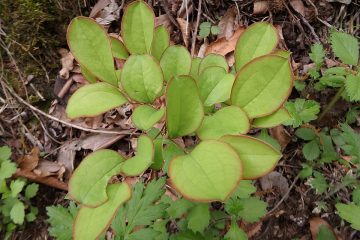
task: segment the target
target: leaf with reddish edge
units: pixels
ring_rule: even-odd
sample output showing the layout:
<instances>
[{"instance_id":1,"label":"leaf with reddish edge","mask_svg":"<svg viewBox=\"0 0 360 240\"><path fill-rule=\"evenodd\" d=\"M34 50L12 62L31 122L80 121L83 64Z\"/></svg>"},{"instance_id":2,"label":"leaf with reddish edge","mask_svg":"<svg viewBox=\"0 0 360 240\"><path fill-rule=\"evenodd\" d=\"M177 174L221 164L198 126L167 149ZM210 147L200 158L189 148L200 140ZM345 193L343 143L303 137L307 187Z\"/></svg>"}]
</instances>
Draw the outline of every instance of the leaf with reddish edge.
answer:
<instances>
[{"instance_id":1,"label":"leaf with reddish edge","mask_svg":"<svg viewBox=\"0 0 360 240\"><path fill-rule=\"evenodd\" d=\"M264 22L259 22L251 25L242 33L237 42L234 54L235 54L235 67L238 72L245 64L258 57L263 55L268 54L273 51L277 44L278 44L279 38L278 32L274 26L268 23Z\"/></svg>"},{"instance_id":2,"label":"leaf with reddish edge","mask_svg":"<svg viewBox=\"0 0 360 240\"><path fill-rule=\"evenodd\" d=\"M120 173L122 164L126 160L119 154L112 150L105 149L96 151L86 157L75 170L69 182L69 194L72 199L81 204L91 207L96 207L106 202L108 198L106 191L106 187L110 178L115 175Z\"/></svg>"},{"instance_id":3,"label":"leaf with reddish edge","mask_svg":"<svg viewBox=\"0 0 360 240\"><path fill-rule=\"evenodd\" d=\"M152 44L151 54L152 54L159 62L163 53L167 48L170 44L170 37L169 33L164 25L162 25L155 28L154 37Z\"/></svg>"},{"instance_id":4,"label":"leaf with reddish edge","mask_svg":"<svg viewBox=\"0 0 360 240\"><path fill-rule=\"evenodd\" d=\"M84 17L75 17L68 26L67 37L68 45L76 60L100 80L107 82L117 87L117 81L113 59L111 46L109 38L103 27L90 18Z\"/></svg>"},{"instance_id":5,"label":"leaf with reddish edge","mask_svg":"<svg viewBox=\"0 0 360 240\"><path fill-rule=\"evenodd\" d=\"M213 140L207 140L199 143L190 154L175 157L170 163L168 173L171 181L176 190L186 198L195 201L205 202L220 201L225 201L237 186L242 176L242 163L234 149L224 142Z\"/></svg>"},{"instance_id":6,"label":"leaf with reddish edge","mask_svg":"<svg viewBox=\"0 0 360 240\"><path fill-rule=\"evenodd\" d=\"M110 37L111 44L113 56L114 58L123 59L125 59L124 60L128 58L129 54L127 51L126 47L124 46L123 42L118 39L114 37Z\"/></svg>"},{"instance_id":7,"label":"leaf with reddish edge","mask_svg":"<svg viewBox=\"0 0 360 240\"><path fill-rule=\"evenodd\" d=\"M199 67L198 73L201 74L206 68L211 67L219 67L223 68L227 73L229 69L229 67L226 60L224 56L217 54L212 53L210 54L209 54L204 58L202 60Z\"/></svg>"},{"instance_id":8,"label":"leaf with reddish edge","mask_svg":"<svg viewBox=\"0 0 360 240\"><path fill-rule=\"evenodd\" d=\"M291 116L285 107L281 107L275 112L270 115L254 119L252 126L258 128L270 128L275 127L282 124L287 121L291 119Z\"/></svg>"},{"instance_id":9,"label":"leaf with reddish edge","mask_svg":"<svg viewBox=\"0 0 360 240\"><path fill-rule=\"evenodd\" d=\"M128 50L131 54L141 54L150 53L154 34L155 17L153 12L150 6L143 1L135 1L127 5L122 19L121 28L121 34L125 45Z\"/></svg>"},{"instance_id":10,"label":"leaf with reddish edge","mask_svg":"<svg viewBox=\"0 0 360 240\"><path fill-rule=\"evenodd\" d=\"M228 144L236 151L243 164L243 179L255 179L265 175L273 170L281 157L281 153L279 152L270 145L258 139L249 136L243 135L226 135L218 140Z\"/></svg>"},{"instance_id":11,"label":"leaf with reddish edge","mask_svg":"<svg viewBox=\"0 0 360 240\"><path fill-rule=\"evenodd\" d=\"M151 103L161 94L163 87L163 74L159 64L156 59L149 55L146 54L142 55L133 55L129 57L125 63L121 72L121 84L124 90L125 90L129 97L138 102L147 103Z\"/></svg>"},{"instance_id":12,"label":"leaf with reddish edge","mask_svg":"<svg viewBox=\"0 0 360 240\"><path fill-rule=\"evenodd\" d=\"M117 88L107 83L100 82L98 83L88 84L78 89L70 98L67 105L66 110L67 116L72 119L82 117L92 117L97 116L112 109L120 106L126 103L128 101Z\"/></svg>"},{"instance_id":13,"label":"leaf with reddish edge","mask_svg":"<svg viewBox=\"0 0 360 240\"><path fill-rule=\"evenodd\" d=\"M168 131L169 138L174 138L187 135L196 131L200 125L203 119L204 115L204 111L203 107L196 84L193 78L189 76L179 76L172 78L168 84L166 94L166 123Z\"/></svg>"},{"instance_id":14,"label":"leaf with reddish edge","mask_svg":"<svg viewBox=\"0 0 360 240\"><path fill-rule=\"evenodd\" d=\"M234 134L245 134L249 131L250 127L250 123L248 118L245 112L238 107L234 106L228 106L221 109L211 116L205 116L201 126L197 131L197 135L198 135L200 139L204 140L209 139L218 139L225 135Z\"/></svg>"},{"instance_id":15,"label":"leaf with reddish edge","mask_svg":"<svg viewBox=\"0 0 360 240\"><path fill-rule=\"evenodd\" d=\"M250 119L270 115L281 107L291 92L293 81L293 76L290 64L288 59L274 55L267 55L260 57L253 60L247 64L238 72L234 82L231 94L231 104L238 106L244 110L248 115Z\"/></svg>"},{"instance_id":16,"label":"leaf with reddish edge","mask_svg":"<svg viewBox=\"0 0 360 240\"><path fill-rule=\"evenodd\" d=\"M176 45L168 47L162 55L160 62L161 68L163 72L165 81L167 81L167 82L172 78L179 75L186 75L190 73L192 60L190 55L188 51L185 47L179 45Z\"/></svg>"},{"instance_id":17,"label":"leaf with reddish edge","mask_svg":"<svg viewBox=\"0 0 360 240\"><path fill-rule=\"evenodd\" d=\"M131 189L127 183L118 183L116 184L111 184L107 187L106 191L109 198L107 202L95 208L90 208L85 206L81 206L77 214L73 228L73 240L83 240L98 239L102 233L106 231L120 206L131 198Z\"/></svg>"},{"instance_id":18,"label":"leaf with reddish edge","mask_svg":"<svg viewBox=\"0 0 360 240\"><path fill-rule=\"evenodd\" d=\"M153 142L151 138L145 135L143 135L139 137L137 145L137 151L136 156L133 157L127 160L122 164L121 171L124 175L129 176L137 176L144 172L153 162L154 156L154 146Z\"/></svg>"}]
</instances>

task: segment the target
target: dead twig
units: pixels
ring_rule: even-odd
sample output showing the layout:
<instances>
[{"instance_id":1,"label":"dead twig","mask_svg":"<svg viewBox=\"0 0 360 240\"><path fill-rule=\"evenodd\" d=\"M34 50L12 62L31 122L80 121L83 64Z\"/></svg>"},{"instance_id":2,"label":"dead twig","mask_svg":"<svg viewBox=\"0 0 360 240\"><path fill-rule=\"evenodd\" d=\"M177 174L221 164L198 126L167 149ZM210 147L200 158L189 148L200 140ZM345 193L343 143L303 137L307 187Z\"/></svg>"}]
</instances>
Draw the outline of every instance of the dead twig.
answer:
<instances>
[{"instance_id":1,"label":"dead twig","mask_svg":"<svg viewBox=\"0 0 360 240\"><path fill-rule=\"evenodd\" d=\"M300 175L298 174L295 178L293 182L286 193L276 205L269 211L267 215L274 213L274 212L285 200L289 195L291 191L295 185L297 181L298 180Z\"/></svg>"},{"instance_id":2,"label":"dead twig","mask_svg":"<svg viewBox=\"0 0 360 240\"><path fill-rule=\"evenodd\" d=\"M100 129L93 129L82 127L72 123L70 123L60 119L48 114L37 108L32 105L23 99L18 95L3 81L3 83L12 96L16 99L21 103L37 113L48 118L52 120L63 124L69 127L89 132L97 133L112 134L129 135L133 133L135 131L129 130L125 130L119 131Z\"/></svg>"},{"instance_id":3,"label":"dead twig","mask_svg":"<svg viewBox=\"0 0 360 240\"><path fill-rule=\"evenodd\" d=\"M198 7L197 12L198 10L197 18L193 33L192 40L191 52L191 56L194 57L195 49L196 40L197 34L198 29L201 15L202 0L199 0Z\"/></svg>"}]
</instances>

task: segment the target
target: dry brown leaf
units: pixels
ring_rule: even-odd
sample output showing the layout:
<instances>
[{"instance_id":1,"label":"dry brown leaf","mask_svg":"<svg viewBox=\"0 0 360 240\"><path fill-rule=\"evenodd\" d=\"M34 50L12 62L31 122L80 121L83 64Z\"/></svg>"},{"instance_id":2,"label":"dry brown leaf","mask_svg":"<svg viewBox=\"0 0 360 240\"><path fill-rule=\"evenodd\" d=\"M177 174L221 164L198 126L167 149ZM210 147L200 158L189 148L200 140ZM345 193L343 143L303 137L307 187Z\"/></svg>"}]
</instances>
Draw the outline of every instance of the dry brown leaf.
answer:
<instances>
[{"instance_id":1,"label":"dry brown leaf","mask_svg":"<svg viewBox=\"0 0 360 240\"><path fill-rule=\"evenodd\" d=\"M279 143L281 147L281 149L285 149L285 148L291 140L291 136L290 135L282 125L275 127L270 129L269 131L271 136L276 139Z\"/></svg>"},{"instance_id":2,"label":"dry brown leaf","mask_svg":"<svg viewBox=\"0 0 360 240\"><path fill-rule=\"evenodd\" d=\"M217 39L217 40L211 43L210 43L205 52L206 55L212 53L214 53L219 54L224 56L229 53L235 50L235 47L238 39L244 30L244 28L243 27L239 27L234 33L232 37L228 40L227 41L225 37Z\"/></svg>"},{"instance_id":3,"label":"dry brown leaf","mask_svg":"<svg viewBox=\"0 0 360 240\"><path fill-rule=\"evenodd\" d=\"M67 191L68 189L68 188L67 184L59 180L55 177L43 177L39 176L32 172L27 171L23 171L19 169L17 169L16 174L15 172L14 177L24 177L32 181L36 182L53 187L59 189Z\"/></svg>"},{"instance_id":4,"label":"dry brown leaf","mask_svg":"<svg viewBox=\"0 0 360 240\"><path fill-rule=\"evenodd\" d=\"M33 171L35 174L41 177L56 176L57 176L57 178L61 179L66 170L64 166L59 164L59 163L54 162L43 159L41 159L38 165Z\"/></svg>"},{"instance_id":5,"label":"dry brown leaf","mask_svg":"<svg viewBox=\"0 0 360 240\"><path fill-rule=\"evenodd\" d=\"M64 176L66 180L68 180L72 173L74 169L74 162L77 150L78 152L81 148L77 144L81 141L77 139L73 139L64 143L59 150L58 154L57 155L57 163L64 166L66 170L65 174Z\"/></svg>"},{"instance_id":6,"label":"dry brown leaf","mask_svg":"<svg viewBox=\"0 0 360 240\"><path fill-rule=\"evenodd\" d=\"M99 0L94 6L91 11L89 17L93 18L96 17L97 14L107 6L110 4L110 0Z\"/></svg>"},{"instance_id":7,"label":"dry brown leaf","mask_svg":"<svg viewBox=\"0 0 360 240\"><path fill-rule=\"evenodd\" d=\"M170 33L172 33L173 27L173 26L169 18L166 14L162 14L164 15L161 15L155 18L155 27L163 25L168 31Z\"/></svg>"},{"instance_id":8,"label":"dry brown leaf","mask_svg":"<svg viewBox=\"0 0 360 240\"><path fill-rule=\"evenodd\" d=\"M20 158L19 163L18 165L21 170L26 171L31 171L37 167L39 160L39 148L36 147L32 149L30 153Z\"/></svg>"},{"instance_id":9,"label":"dry brown leaf","mask_svg":"<svg viewBox=\"0 0 360 240\"><path fill-rule=\"evenodd\" d=\"M201 58L205 58L204 57L206 53L206 51L209 45L207 39L205 39L203 44L201 45L199 50L197 54L197 57Z\"/></svg>"},{"instance_id":10,"label":"dry brown leaf","mask_svg":"<svg viewBox=\"0 0 360 240\"><path fill-rule=\"evenodd\" d=\"M311 233L312 237L313 240L317 240L317 236L321 226L324 226L328 228L333 234L336 239L338 239L333 229L328 223L328 222L319 217L314 217L309 220L310 228Z\"/></svg>"},{"instance_id":11,"label":"dry brown leaf","mask_svg":"<svg viewBox=\"0 0 360 240\"><path fill-rule=\"evenodd\" d=\"M255 3L254 1L253 10L253 14L255 15L260 14L264 14L269 11L269 6L268 1L256 1Z\"/></svg>"},{"instance_id":12,"label":"dry brown leaf","mask_svg":"<svg viewBox=\"0 0 360 240\"><path fill-rule=\"evenodd\" d=\"M305 16L305 7L302 1L300 0L291 0L290 3L291 7L297 12L303 16Z\"/></svg>"},{"instance_id":13,"label":"dry brown leaf","mask_svg":"<svg viewBox=\"0 0 360 240\"><path fill-rule=\"evenodd\" d=\"M191 27L189 23L189 22L182 18L176 18L176 20L178 23L180 27L181 33L182 31L182 37L186 48L187 47L188 47L190 32Z\"/></svg>"},{"instance_id":14,"label":"dry brown leaf","mask_svg":"<svg viewBox=\"0 0 360 240\"><path fill-rule=\"evenodd\" d=\"M70 71L73 69L74 65L74 58L71 52L70 52L66 49L62 48L58 51L61 56L61 62L62 68L59 72L60 77L63 79L68 79L70 75Z\"/></svg>"},{"instance_id":15,"label":"dry brown leaf","mask_svg":"<svg viewBox=\"0 0 360 240\"><path fill-rule=\"evenodd\" d=\"M85 138L80 140L77 145L77 146L82 148L83 149L88 149L94 151L106 148L110 146L116 142L124 137L126 135L121 135L101 134L91 134Z\"/></svg>"},{"instance_id":16,"label":"dry brown leaf","mask_svg":"<svg viewBox=\"0 0 360 240\"><path fill-rule=\"evenodd\" d=\"M287 180L281 173L274 171L266 175L261 178L260 179L261 188L266 191L272 189L273 187L277 187L280 190L281 196L284 196L287 192L289 189L289 185Z\"/></svg>"},{"instance_id":17,"label":"dry brown leaf","mask_svg":"<svg viewBox=\"0 0 360 240\"><path fill-rule=\"evenodd\" d=\"M255 235L259 233L262 227L262 221L259 221L259 222L252 224L251 225L247 227L246 232L247 235L249 239L252 239Z\"/></svg>"},{"instance_id":18,"label":"dry brown leaf","mask_svg":"<svg viewBox=\"0 0 360 240\"><path fill-rule=\"evenodd\" d=\"M108 26L111 22L116 21L120 18L120 7L115 0L110 0L109 4L102 9L98 15L95 20L100 24L106 26L104 27L108 27Z\"/></svg>"},{"instance_id":19,"label":"dry brown leaf","mask_svg":"<svg viewBox=\"0 0 360 240\"><path fill-rule=\"evenodd\" d=\"M228 9L224 15L220 20L218 26L220 30L220 32L218 36L218 39L225 37L226 40L228 40L233 36L234 32L235 24L235 20L237 13L236 6L234 5Z\"/></svg>"}]
</instances>

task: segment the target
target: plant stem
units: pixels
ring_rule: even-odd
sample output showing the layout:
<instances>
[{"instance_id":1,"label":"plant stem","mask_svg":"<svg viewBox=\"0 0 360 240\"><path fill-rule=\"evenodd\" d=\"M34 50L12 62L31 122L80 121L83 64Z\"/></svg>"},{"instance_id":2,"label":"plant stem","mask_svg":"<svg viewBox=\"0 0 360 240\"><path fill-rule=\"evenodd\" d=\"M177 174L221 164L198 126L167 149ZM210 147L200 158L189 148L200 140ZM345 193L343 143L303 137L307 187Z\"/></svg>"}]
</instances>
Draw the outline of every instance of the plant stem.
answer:
<instances>
[{"instance_id":1,"label":"plant stem","mask_svg":"<svg viewBox=\"0 0 360 240\"><path fill-rule=\"evenodd\" d=\"M340 98L342 94L345 89L345 85L344 85L340 88L339 88L336 94L320 115L318 119L318 121L321 121L324 116L329 112Z\"/></svg>"}]
</instances>

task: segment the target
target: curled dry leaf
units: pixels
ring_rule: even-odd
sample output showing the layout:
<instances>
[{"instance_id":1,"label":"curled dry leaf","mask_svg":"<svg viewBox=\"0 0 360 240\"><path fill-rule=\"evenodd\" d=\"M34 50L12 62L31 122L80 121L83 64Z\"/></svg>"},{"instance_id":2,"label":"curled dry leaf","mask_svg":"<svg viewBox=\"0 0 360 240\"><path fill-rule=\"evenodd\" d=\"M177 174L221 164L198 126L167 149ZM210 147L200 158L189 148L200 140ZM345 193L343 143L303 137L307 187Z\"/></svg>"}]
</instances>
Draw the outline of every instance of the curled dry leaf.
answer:
<instances>
[{"instance_id":1,"label":"curled dry leaf","mask_svg":"<svg viewBox=\"0 0 360 240\"><path fill-rule=\"evenodd\" d=\"M64 166L59 164L59 163L54 162L43 159L41 159L38 165L33 171L35 174L41 177L56 176L57 176L58 179L61 179L66 170Z\"/></svg>"},{"instance_id":2,"label":"curled dry leaf","mask_svg":"<svg viewBox=\"0 0 360 240\"><path fill-rule=\"evenodd\" d=\"M291 136L290 135L285 128L281 125L270 129L270 135L278 141L281 147L281 149L285 149L285 148L291 140Z\"/></svg>"},{"instance_id":3,"label":"curled dry leaf","mask_svg":"<svg viewBox=\"0 0 360 240\"><path fill-rule=\"evenodd\" d=\"M289 185L287 180L281 173L273 171L267 175L261 178L260 179L261 188L264 190L269 190L273 188L274 187L278 188L281 194L281 196L284 196L287 192L289 188Z\"/></svg>"},{"instance_id":4,"label":"curled dry leaf","mask_svg":"<svg viewBox=\"0 0 360 240\"><path fill-rule=\"evenodd\" d=\"M110 0L110 3L101 10L96 18L96 22L97 22L102 25L108 25L112 22L118 20L120 16L120 7L115 0Z\"/></svg>"},{"instance_id":5,"label":"curled dry leaf","mask_svg":"<svg viewBox=\"0 0 360 240\"><path fill-rule=\"evenodd\" d=\"M319 217L314 217L309 220L310 225L310 229L312 237L313 240L323 240L319 238L318 239L318 235L321 227L323 226L325 227L333 234L334 238L334 239L338 239L333 229L328 222Z\"/></svg>"},{"instance_id":6,"label":"curled dry leaf","mask_svg":"<svg viewBox=\"0 0 360 240\"><path fill-rule=\"evenodd\" d=\"M61 62L62 68L59 73L60 77L63 79L68 79L70 74L70 71L73 70L74 66L74 58L71 52L70 52L66 49L62 48L59 51L60 56L61 54Z\"/></svg>"},{"instance_id":7,"label":"curled dry leaf","mask_svg":"<svg viewBox=\"0 0 360 240\"><path fill-rule=\"evenodd\" d=\"M234 51L235 49L236 44L239 37L245 29L242 27L237 28L232 36L232 37L227 40L226 39L225 37L220 38L210 44L209 45L206 50L205 53L206 55L212 53L220 54L220 55L224 56L229 53Z\"/></svg>"},{"instance_id":8,"label":"curled dry leaf","mask_svg":"<svg viewBox=\"0 0 360 240\"><path fill-rule=\"evenodd\" d=\"M168 14L165 14L161 15L155 18L155 27L157 27L162 25L167 29L169 33L171 33L173 29L173 26L168 16L166 15Z\"/></svg>"},{"instance_id":9,"label":"curled dry leaf","mask_svg":"<svg viewBox=\"0 0 360 240\"><path fill-rule=\"evenodd\" d=\"M18 163L19 168L24 171L31 171L37 167L39 160L39 148L36 147L32 149L30 153L20 158L19 162Z\"/></svg>"},{"instance_id":10,"label":"curled dry leaf","mask_svg":"<svg viewBox=\"0 0 360 240\"><path fill-rule=\"evenodd\" d=\"M110 0L99 0L94 6L91 11L89 17L93 18L97 16L100 11L104 9L104 8L110 4Z\"/></svg>"},{"instance_id":11,"label":"curled dry leaf","mask_svg":"<svg viewBox=\"0 0 360 240\"><path fill-rule=\"evenodd\" d=\"M181 33L182 31L182 36L185 46L188 47L189 39L190 32L191 26L189 22L182 18L176 18L176 20L178 23L180 27Z\"/></svg>"},{"instance_id":12,"label":"curled dry leaf","mask_svg":"<svg viewBox=\"0 0 360 240\"><path fill-rule=\"evenodd\" d=\"M256 15L260 14L264 14L269 11L269 5L268 1L256 1L255 3L254 1L253 10L253 14Z\"/></svg>"},{"instance_id":13,"label":"curled dry leaf","mask_svg":"<svg viewBox=\"0 0 360 240\"><path fill-rule=\"evenodd\" d=\"M218 35L218 39L221 38L225 37L226 40L228 40L233 36L234 32L236 15L237 15L237 10L235 5L234 5L228 9L224 15L220 20L218 26L220 30L220 34Z\"/></svg>"}]
</instances>

